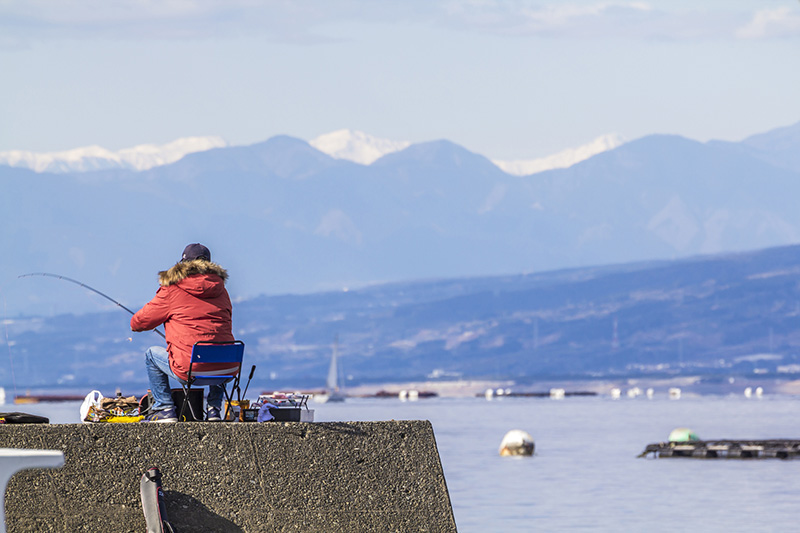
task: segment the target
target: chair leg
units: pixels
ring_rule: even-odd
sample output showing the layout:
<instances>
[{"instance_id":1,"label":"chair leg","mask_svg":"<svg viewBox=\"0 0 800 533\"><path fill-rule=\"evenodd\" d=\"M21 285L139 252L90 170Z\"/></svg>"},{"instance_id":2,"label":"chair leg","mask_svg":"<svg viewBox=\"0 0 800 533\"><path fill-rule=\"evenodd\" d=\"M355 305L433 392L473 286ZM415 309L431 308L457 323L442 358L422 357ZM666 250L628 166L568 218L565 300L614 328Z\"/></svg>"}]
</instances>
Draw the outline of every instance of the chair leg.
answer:
<instances>
[{"instance_id":1,"label":"chair leg","mask_svg":"<svg viewBox=\"0 0 800 533\"><path fill-rule=\"evenodd\" d=\"M193 408L189 400L190 396L191 386L182 385L184 392L184 398L178 418L179 421L184 421L184 415L185 409L188 403L190 413L195 421L199 420L197 416L194 412Z\"/></svg>"},{"instance_id":2,"label":"chair leg","mask_svg":"<svg viewBox=\"0 0 800 533\"><path fill-rule=\"evenodd\" d=\"M232 397L233 391L238 385L238 378L234 381L234 385L232 388L231 394L228 393L227 388L227 383L223 383L223 393L226 400L226 407L224 415L222 419L227 420L228 413L231 407L232 401L233 401Z\"/></svg>"},{"instance_id":3,"label":"chair leg","mask_svg":"<svg viewBox=\"0 0 800 533\"><path fill-rule=\"evenodd\" d=\"M227 388L224 384L223 386L223 393L225 400L226 398L225 406L225 410L224 414L222 418L223 421L227 421L228 413L231 408L232 398L227 392Z\"/></svg>"}]
</instances>

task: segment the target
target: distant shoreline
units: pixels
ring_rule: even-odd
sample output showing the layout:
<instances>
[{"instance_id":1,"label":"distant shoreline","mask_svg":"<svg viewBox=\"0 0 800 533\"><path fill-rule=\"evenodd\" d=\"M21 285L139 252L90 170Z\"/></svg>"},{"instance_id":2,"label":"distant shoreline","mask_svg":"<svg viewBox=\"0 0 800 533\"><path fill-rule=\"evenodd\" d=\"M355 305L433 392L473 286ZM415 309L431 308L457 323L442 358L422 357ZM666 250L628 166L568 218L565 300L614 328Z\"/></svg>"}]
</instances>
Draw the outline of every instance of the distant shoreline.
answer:
<instances>
[{"instance_id":1,"label":"distant shoreline","mask_svg":"<svg viewBox=\"0 0 800 533\"><path fill-rule=\"evenodd\" d=\"M425 392L441 398L462 398L482 396L490 389L495 396L512 393L547 393L553 389L562 389L568 393L592 393L601 397L611 397L615 388L619 390L620 397L626 397L637 388L643 397L648 389L653 389L654 396L667 395L670 388L679 388L683 396L713 396L744 395L748 387L753 393L761 387L763 395L800 395L800 379L774 378L746 378L740 377L712 379L700 376L683 376L671 378L625 378L546 380L522 384L509 380L434 380L364 384L345 388L344 393L350 398L387 397L410 391ZM71 397L84 396L95 389L107 396L116 395L117 389L100 386L95 388L32 387L17 391L17 396L29 395L34 397L42 395ZM263 392L309 390L304 388L284 387L273 388L253 386L247 394L252 398ZM144 395L147 386L132 385L120 387L122 395ZM13 387L5 387L6 405L13 404L15 396Z\"/></svg>"},{"instance_id":2,"label":"distant shoreline","mask_svg":"<svg viewBox=\"0 0 800 533\"><path fill-rule=\"evenodd\" d=\"M620 378L545 380L522 384L509 380L433 380L372 384L367 384L345 388L344 393L352 397L369 397L381 392L398 394L402 391L434 392L440 398L459 398L481 396L490 388L496 396L499 388L504 393L546 393L553 389L562 389L568 393L593 393L600 397L611 396L614 389L619 389L621 397L625 397L629 391L638 388L643 396L650 387L656 395L666 395L672 387L680 389L683 395L691 396L718 395L744 395L747 388L753 392L760 387L764 394L800 395L800 379L772 378L744 378L740 377L713 379L702 376L682 376L671 378Z\"/></svg>"}]
</instances>

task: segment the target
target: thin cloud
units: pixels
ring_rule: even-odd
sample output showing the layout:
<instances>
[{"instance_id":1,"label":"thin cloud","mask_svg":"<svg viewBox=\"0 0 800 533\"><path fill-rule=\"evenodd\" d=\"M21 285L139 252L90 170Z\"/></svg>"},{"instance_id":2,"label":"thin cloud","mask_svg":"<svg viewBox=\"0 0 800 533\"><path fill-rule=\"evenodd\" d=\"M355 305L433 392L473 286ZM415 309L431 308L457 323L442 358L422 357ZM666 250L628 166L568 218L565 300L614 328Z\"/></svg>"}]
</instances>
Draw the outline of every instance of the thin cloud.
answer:
<instances>
[{"instance_id":1,"label":"thin cloud","mask_svg":"<svg viewBox=\"0 0 800 533\"><path fill-rule=\"evenodd\" d=\"M566 27L588 19L597 19L604 16L613 15L617 16L652 11L652 7L642 2L622 3L613 3L607 2L589 5L563 4L544 5L527 2L502 2L486 0L482 1L462 2L453 1L447 4L446 9L449 14L455 17L460 17L474 24L484 24L488 26L499 25L509 26L516 25L536 30Z\"/></svg>"},{"instance_id":2,"label":"thin cloud","mask_svg":"<svg viewBox=\"0 0 800 533\"><path fill-rule=\"evenodd\" d=\"M444 8L449 26L501 34L538 36L553 38L584 39L604 39L608 38L669 40L732 39L763 39L798 35L800 8L791 7L753 12L730 8L699 7L690 10L675 8L666 2L615 1L588 3L556 3L544 4L530 0L511 2L496 0L481 0L465 1L451 0Z\"/></svg>"},{"instance_id":3,"label":"thin cloud","mask_svg":"<svg viewBox=\"0 0 800 533\"><path fill-rule=\"evenodd\" d=\"M543 5L531 2L504 2L489 0L466 2L452 1L447 4L446 11L451 23L461 23L466 26L500 33L523 34L535 34L551 36L579 34L587 37L587 30L594 34L606 32L611 23L617 24L646 19L652 8L642 2L620 3L605 2L594 4L559 4Z\"/></svg>"},{"instance_id":4,"label":"thin cloud","mask_svg":"<svg viewBox=\"0 0 800 533\"><path fill-rule=\"evenodd\" d=\"M666 1L574 1L567 3L529 0L412 0L375 2L370 0L0 0L0 48L9 49L18 48L37 40L70 39L140 39L195 40L229 38L244 35L255 35L268 40L304 44L320 44L334 40L325 30L338 23L406 23L445 27L461 31L571 39L605 39L609 38L679 40L708 39L767 39L800 35L800 7L782 7L754 12L727 6L681 9Z\"/></svg>"},{"instance_id":5,"label":"thin cloud","mask_svg":"<svg viewBox=\"0 0 800 533\"><path fill-rule=\"evenodd\" d=\"M743 39L761 39L795 37L800 36L800 10L787 7L758 11L747 25L741 28L737 32L737 36Z\"/></svg>"},{"instance_id":6,"label":"thin cloud","mask_svg":"<svg viewBox=\"0 0 800 533\"><path fill-rule=\"evenodd\" d=\"M77 39L165 39L169 40L223 38L255 33L269 39L293 42L314 42L330 40L312 29L317 25L332 18L325 4L313 2L295 2L288 0L261 2L253 0L94 0L11 0L0 4L0 28L7 46L14 42L68 38Z\"/></svg>"}]
</instances>

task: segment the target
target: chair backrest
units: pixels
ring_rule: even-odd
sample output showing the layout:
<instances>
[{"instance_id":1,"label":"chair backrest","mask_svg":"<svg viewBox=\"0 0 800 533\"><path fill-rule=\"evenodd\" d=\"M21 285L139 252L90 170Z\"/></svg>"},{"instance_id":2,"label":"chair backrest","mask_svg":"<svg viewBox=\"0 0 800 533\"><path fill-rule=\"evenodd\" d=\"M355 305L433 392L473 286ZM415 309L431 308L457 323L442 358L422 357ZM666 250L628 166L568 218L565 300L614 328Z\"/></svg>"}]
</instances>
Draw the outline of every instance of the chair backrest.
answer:
<instances>
[{"instance_id":1,"label":"chair backrest","mask_svg":"<svg viewBox=\"0 0 800 533\"><path fill-rule=\"evenodd\" d=\"M239 374L241 369L244 351L244 345L243 341L223 342L200 341L193 345L189 373L189 377L195 376L198 380L201 376L206 379L216 377L229 379Z\"/></svg>"}]
</instances>

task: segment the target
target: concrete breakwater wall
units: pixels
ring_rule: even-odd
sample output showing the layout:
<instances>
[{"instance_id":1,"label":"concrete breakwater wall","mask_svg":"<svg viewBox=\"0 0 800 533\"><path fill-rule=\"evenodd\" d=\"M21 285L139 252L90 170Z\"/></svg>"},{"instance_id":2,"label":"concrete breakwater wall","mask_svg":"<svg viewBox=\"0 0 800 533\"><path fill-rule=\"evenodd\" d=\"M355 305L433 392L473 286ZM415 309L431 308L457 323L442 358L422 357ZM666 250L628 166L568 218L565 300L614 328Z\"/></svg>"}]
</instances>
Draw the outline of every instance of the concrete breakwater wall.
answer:
<instances>
[{"instance_id":1,"label":"concrete breakwater wall","mask_svg":"<svg viewBox=\"0 0 800 533\"><path fill-rule=\"evenodd\" d=\"M229 423L0 425L0 447L63 450L65 467L55 470L26 470L11 477L6 493L6 519L8 532L83 531L141 532L146 530L139 492L140 477L149 468L156 465L162 472L168 518L180 531L305 532L413 531L454 532L456 527L432 426L428 421L394 421L384 422L302 423Z\"/></svg>"}]
</instances>

